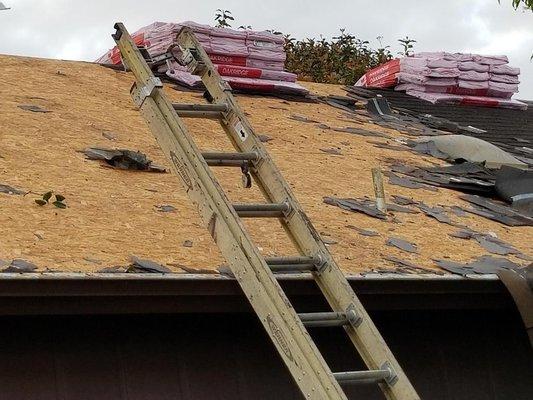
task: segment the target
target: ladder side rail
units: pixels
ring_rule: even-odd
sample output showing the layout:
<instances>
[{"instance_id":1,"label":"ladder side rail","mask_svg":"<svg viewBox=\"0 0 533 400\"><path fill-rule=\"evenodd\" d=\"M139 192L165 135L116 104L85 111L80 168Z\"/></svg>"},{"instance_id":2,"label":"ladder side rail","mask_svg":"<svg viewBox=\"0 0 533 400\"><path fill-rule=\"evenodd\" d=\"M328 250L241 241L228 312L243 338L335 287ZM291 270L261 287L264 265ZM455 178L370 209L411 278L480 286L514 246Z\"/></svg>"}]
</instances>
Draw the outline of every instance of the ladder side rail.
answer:
<instances>
[{"instance_id":1,"label":"ladder side rail","mask_svg":"<svg viewBox=\"0 0 533 400\"><path fill-rule=\"evenodd\" d=\"M362 304L350 286L344 275L325 246L316 230L297 201L289 186L251 126L233 96L228 84L221 84L222 80L199 42L189 28L183 28L177 36L178 43L184 48L195 48L206 67L200 76L215 104L226 104L229 111L221 122L236 148L243 152L258 152L261 161L251 171L268 200L278 203L285 201L291 205L291 213L281 222L298 249L305 255L321 258L324 266L322 270L313 274L318 285L335 313L350 310L355 310L360 319L344 328L367 366L371 370L381 369L385 366L392 369L397 378L392 385L385 383L379 384L385 395L390 400L417 400L419 397Z\"/></svg>"}]
</instances>

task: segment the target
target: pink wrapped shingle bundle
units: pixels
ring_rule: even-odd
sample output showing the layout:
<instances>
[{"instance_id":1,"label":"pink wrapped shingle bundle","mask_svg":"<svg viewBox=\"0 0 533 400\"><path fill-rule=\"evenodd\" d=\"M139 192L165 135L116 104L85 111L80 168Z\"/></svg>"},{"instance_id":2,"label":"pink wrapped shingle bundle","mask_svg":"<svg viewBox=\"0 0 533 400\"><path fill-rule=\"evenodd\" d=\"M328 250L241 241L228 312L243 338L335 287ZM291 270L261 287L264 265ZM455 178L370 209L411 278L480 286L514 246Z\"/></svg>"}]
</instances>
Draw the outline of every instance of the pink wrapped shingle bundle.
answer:
<instances>
[{"instance_id":1,"label":"pink wrapped shingle bundle","mask_svg":"<svg viewBox=\"0 0 533 400\"><path fill-rule=\"evenodd\" d=\"M267 32L261 32L245 30L240 31L224 28L217 28L188 21L181 23L170 23L156 22L138 30L132 36L137 45L144 46L152 57L165 53L174 42L176 36L182 27L186 26L191 28L221 75L235 89L269 92L279 92L306 95L308 90L296 83L296 75L284 70L284 65L286 57L283 37ZM179 65L174 61L170 61L159 67L157 72L166 74L170 78L181 84L192 87L201 86L199 78L188 73L185 68ZM121 64L120 52L115 46L95 62L106 64ZM176 47L173 51L178 56L179 51Z\"/></svg>"},{"instance_id":2,"label":"pink wrapped shingle bundle","mask_svg":"<svg viewBox=\"0 0 533 400\"><path fill-rule=\"evenodd\" d=\"M422 52L413 56L392 60L367 72L354 86L392 88L434 103L444 103L482 105L492 107L501 107L526 109L528 105L510 98L518 91L520 69L509 66L507 56L488 56L473 54L436 52Z\"/></svg>"}]
</instances>

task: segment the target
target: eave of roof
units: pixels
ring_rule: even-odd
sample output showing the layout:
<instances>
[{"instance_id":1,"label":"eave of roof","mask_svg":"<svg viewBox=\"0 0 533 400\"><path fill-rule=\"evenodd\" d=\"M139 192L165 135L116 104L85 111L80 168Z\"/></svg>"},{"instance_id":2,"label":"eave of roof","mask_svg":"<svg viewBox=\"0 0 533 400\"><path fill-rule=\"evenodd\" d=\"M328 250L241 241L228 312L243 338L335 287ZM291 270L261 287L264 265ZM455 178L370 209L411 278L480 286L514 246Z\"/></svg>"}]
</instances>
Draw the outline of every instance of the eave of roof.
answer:
<instances>
[{"instance_id":1,"label":"eave of roof","mask_svg":"<svg viewBox=\"0 0 533 400\"><path fill-rule=\"evenodd\" d=\"M0 281L0 315L63 315L86 314L118 314L251 312L251 307L235 279L213 275L179 274L120 274L40 273L36 274L5 274ZM468 277L432 275L422 277L410 275L389 277L376 274L367 276L351 275L348 280L355 292L369 311L432 310L490 310L513 309L513 302L503 284L494 275ZM302 275L282 275L277 279L294 306L299 312L328 311L326 303L310 276Z\"/></svg>"}]
</instances>

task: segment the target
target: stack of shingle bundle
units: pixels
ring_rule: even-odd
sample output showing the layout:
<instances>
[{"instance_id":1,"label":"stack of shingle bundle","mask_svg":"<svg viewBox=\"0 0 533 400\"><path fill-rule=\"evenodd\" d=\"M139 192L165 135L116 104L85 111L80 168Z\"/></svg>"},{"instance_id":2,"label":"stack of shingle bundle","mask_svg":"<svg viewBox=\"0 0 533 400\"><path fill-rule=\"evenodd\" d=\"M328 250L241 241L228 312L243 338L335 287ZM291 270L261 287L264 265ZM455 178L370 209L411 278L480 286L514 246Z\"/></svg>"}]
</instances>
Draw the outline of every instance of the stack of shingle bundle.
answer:
<instances>
[{"instance_id":1,"label":"stack of shingle bundle","mask_svg":"<svg viewBox=\"0 0 533 400\"><path fill-rule=\"evenodd\" d=\"M156 22L140 29L131 35L138 46L144 46L152 57L165 53L175 40L176 36L181 29L186 26L191 28L221 75L235 89L265 92L274 92L304 95L308 93L307 89L296 83L296 75L284 70L284 64L286 56L283 45L284 41L283 37L264 31L257 31L245 30L239 31L226 28L217 28L188 21L181 23L172 23ZM170 78L185 86L192 87L201 87L202 83L200 78L187 72L186 68L173 60L157 67L157 72L166 74ZM120 51L115 46L95 62L106 64L121 64ZM178 58L179 48L172 50Z\"/></svg>"},{"instance_id":2,"label":"stack of shingle bundle","mask_svg":"<svg viewBox=\"0 0 533 400\"><path fill-rule=\"evenodd\" d=\"M399 91L404 91L410 95L435 103L469 104L474 105L523 109L527 109L527 104L511 99L512 95L518 91L520 69L508 66L508 60L506 56L485 56L474 54L435 52L417 53L412 57L408 57L392 60L368 72L357 82L355 86L378 87L393 87Z\"/></svg>"}]
</instances>

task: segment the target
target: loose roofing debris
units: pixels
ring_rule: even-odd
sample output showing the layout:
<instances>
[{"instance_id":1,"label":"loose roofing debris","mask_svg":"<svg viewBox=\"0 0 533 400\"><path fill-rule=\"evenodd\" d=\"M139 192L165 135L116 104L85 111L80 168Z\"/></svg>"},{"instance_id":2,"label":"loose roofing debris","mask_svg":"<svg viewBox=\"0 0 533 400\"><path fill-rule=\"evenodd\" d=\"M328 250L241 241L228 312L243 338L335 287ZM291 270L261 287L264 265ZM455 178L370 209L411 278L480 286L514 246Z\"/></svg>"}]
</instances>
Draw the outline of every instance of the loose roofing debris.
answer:
<instances>
[{"instance_id":1,"label":"loose roofing debris","mask_svg":"<svg viewBox=\"0 0 533 400\"><path fill-rule=\"evenodd\" d=\"M145 154L139 151L133 151L125 149L115 149L97 148L93 147L84 150L83 152L89 160L100 160L104 161L109 165L118 169L133 170L140 170L152 172L166 172L165 168L154 164L152 162Z\"/></svg>"},{"instance_id":2,"label":"loose roofing debris","mask_svg":"<svg viewBox=\"0 0 533 400\"><path fill-rule=\"evenodd\" d=\"M440 136L423 137L415 141L416 145L413 150L440 158L456 162L466 161L476 163L483 163L488 168L500 168L502 165L520 168L526 168L528 165L521 161L494 145L478 138L464 135L444 135Z\"/></svg>"},{"instance_id":3,"label":"loose roofing debris","mask_svg":"<svg viewBox=\"0 0 533 400\"><path fill-rule=\"evenodd\" d=\"M129 255L135 253L140 260L148 260L173 272L215 270L225 263L173 174L144 174L102 167L97 163L87 161L78 149L97 148L109 149L110 139L118 149L137 149L161 166L168 165L152 135L133 106L128 94L132 82L129 74L85 63L53 61L0 56L0 75L14 84L0 87L0 140L3 146L0 164L4 183L38 194L52 187L69 198L69 208L57 213L52 209L35 206L32 196L10 196L0 192L0 224L4 232L0 246L0 259L23 259L37 266L37 270L94 272L102 269L124 271L132 265ZM406 146L406 151L375 147L377 141L401 147L407 138L442 133L412 117L408 130L403 123L376 118L360 107L365 101L353 102L353 112L325 103L301 103L255 96L239 96L238 100L262 134L269 137L268 150L286 177L319 232L327 232L332 253L345 273L367 273L391 270L402 273L443 272L432 260L453 256L453 261L466 265L487 252L475 238L467 240L447 235L465 228L478 232L489 232L521 253L505 255L512 262L523 266L521 255L532 255L533 228L527 226L509 227L461 209L471 207L456 191L421 183L434 190L420 190L386 184L389 211L385 219L370 217L364 213L343 210L323 202L323 198L355 199L367 208L373 206L371 168L396 164L416 167L434 175L430 168L447 166L445 162L415 153ZM276 221L251 221L244 222L266 256L294 254L294 250ZM231 151L231 147L215 122L186 119L186 123L203 151ZM244 190L236 169L216 169L215 173L234 202L256 202L264 200L255 187ZM344 94L339 86L305 83L306 87L321 96L339 96ZM203 101L200 93L168 90L173 102L198 103ZM399 238L416 246L417 253L410 253L384 243L389 238ZM39 105L52 113L32 113L18 108L19 104L32 102L37 95ZM448 216L457 226L448 225L422 213L423 206ZM338 148L342 156L322 155L321 148ZM401 172L392 172L416 183L421 179ZM302 122L288 117L298 115L317 122ZM32 81L14 78L32 73ZM175 208L172 212L162 212L169 203ZM193 247L182 247L187 240L193 240ZM106 137L103 132L113 132L113 140ZM412 211L402 212L393 206L400 206ZM58 68L66 75L57 76ZM394 257L405 263L390 261Z\"/></svg>"},{"instance_id":4,"label":"loose roofing debris","mask_svg":"<svg viewBox=\"0 0 533 400\"><path fill-rule=\"evenodd\" d=\"M17 189L9 185L4 184L0 184L0 193L8 194L13 195L23 195L27 192L25 192L19 189Z\"/></svg>"},{"instance_id":5,"label":"loose roofing debris","mask_svg":"<svg viewBox=\"0 0 533 400\"><path fill-rule=\"evenodd\" d=\"M533 107L529 107L527 111L471 106L462 106L434 104L409 96L404 93L388 89L364 88L346 88L350 95L362 101L378 96L386 98L392 108L398 112L401 118L417 122L422 122L428 126L433 123L435 128L455 134L463 134L479 138L489 142L512 154L523 162L533 165L533 157L528 149L533 149L533 131L531 127L533 120Z\"/></svg>"},{"instance_id":6,"label":"loose roofing debris","mask_svg":"<svg viewBox=\"0 0 533 400\"><path fill-rule=\"evenodd\" d=\"M0 268L0 272L11 273L16 273L31 272L35 271L38 267L34 264L25 260L21 259L14 259L8 263L0 261Z\"/></svg>"}]
</instances>

